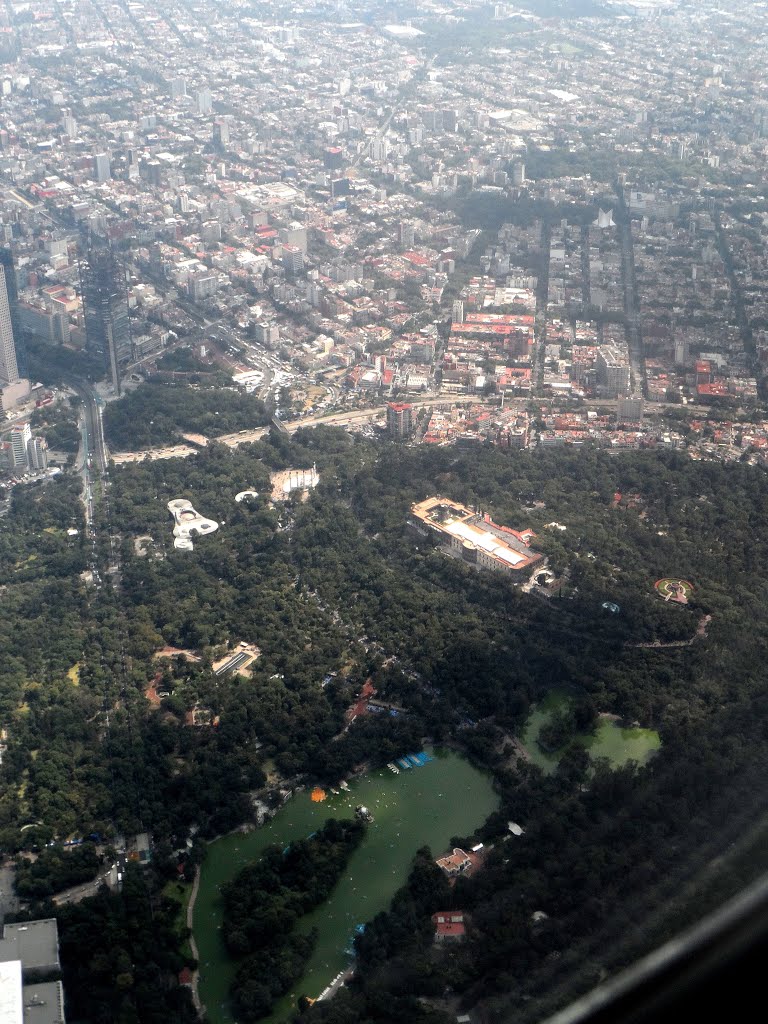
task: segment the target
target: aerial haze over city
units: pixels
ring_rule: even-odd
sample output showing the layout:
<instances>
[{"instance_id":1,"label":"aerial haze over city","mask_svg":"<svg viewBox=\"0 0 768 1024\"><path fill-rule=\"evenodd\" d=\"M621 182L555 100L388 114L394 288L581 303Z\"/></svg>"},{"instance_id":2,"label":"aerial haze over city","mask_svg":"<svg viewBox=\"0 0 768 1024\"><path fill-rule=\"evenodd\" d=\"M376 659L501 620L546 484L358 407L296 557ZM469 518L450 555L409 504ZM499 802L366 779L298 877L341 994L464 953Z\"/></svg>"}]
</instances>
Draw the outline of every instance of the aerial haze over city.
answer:
<instances>
[{"instance_id":1,"label":"aerial haze over city","mask_svg":"<svg viewBox=\"0 0 768 1024\"><path fill-rule=\"evenodd\" d=\"M768 178L768 4L663 0L527 0L521 3L277 3L254 0L6 0L0 11L0 1008L10 1024L160 1021L459 1024L537 1023L724 903L765 868L765 826L759 805L768 753L762 678L768 641Z\"/></svg>"}]
</instances>

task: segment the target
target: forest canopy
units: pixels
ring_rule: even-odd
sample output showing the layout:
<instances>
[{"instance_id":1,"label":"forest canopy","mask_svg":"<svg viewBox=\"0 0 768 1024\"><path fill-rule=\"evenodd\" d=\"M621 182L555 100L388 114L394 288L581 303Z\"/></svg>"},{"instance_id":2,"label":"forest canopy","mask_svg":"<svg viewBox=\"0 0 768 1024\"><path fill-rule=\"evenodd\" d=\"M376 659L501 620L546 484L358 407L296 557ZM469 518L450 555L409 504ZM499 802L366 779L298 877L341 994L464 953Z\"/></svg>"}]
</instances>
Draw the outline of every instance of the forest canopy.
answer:
<instances>
[{"instance_id":1,"label":"forest canopy","mask_svg":"<svg viewBox=\"0 0 768 1024\"><path fill-rule=\"evenodd\" d=\"M211 438L261 426L269 421L262 402L256 397L231 390L174 384L145 383L125 395L118 401L107 405L104 414L105 437L108 444L117 451L138 450L155 446L170 445L181 442L183 433L190 432Z\"/></svg>"},{"instance_id":2,"label":"forest canopy","mask_svg":"<svg viewBox=\"0 0 768 1024\"><path fill-rule=\"evenodd\" d=\"M627 922L663 904L674 914L680 882L723 850L755 817L768 763L764 670L768 633L768 476L749 465L695 462L678 452L629 453L615 458L594 449L514 452L384 447L328 427L277 435L233 451L215 442L191 459L141 463L111 470L108 507L98 507L96 557L104 575L116 556L120 576L97 589L83 574L93 555L83 544L79 482L67 477L45 487L18 489L0 529L0 709L8 743L0 770L0 845L6 854L41 849L47 842L149 830L157 845L182 846L195 825L206 839L252 819L252 795L269 796L269 772L291 786L300 781L334 782L361 764L379 764L429 738L454 743L493 772L502 804L480 832L492 851L477 878L455 885L448 904L468 912L471 925L465 945L442 967L432 951L427 900L405 899L400 916L378 922L360 949L362 969L353 989L310 1013L333 1021L351 999L356 1015L387 1022L395 1009L425 1020L419 996L431 999L449 982L466 1008L481 1001L503 1015L513 1003L531 1021L584 981L582 963L617 966L642 946ZM410 504L436 492L481 508L513 529L531 528L559 583L552 597L523 593L502 576L478 572L447 555L407 524ZM663 746L645 768L614 768L570 746L550 777L513 755L532 705L554 685L577 694L573 719L558 721L553 742L589 725L598 711L660 730ZM221 526L187 553L174 550L166 502L183 495ZM277 469L314 464L321 480L306 501L269 502L269 475ZM381 699L403 709L399 717L364 715L345 731L346 713L369 678ZM212 664L243 640L261 652L246 675L214 674ZM687 607L661 600L653 585L664 577L688 579L693 588ZM307 950L291 942L274 976L292 977ZM524 824L524 841L507 840L509 820ZM259 497L237 504L234 495L250 487ZM405 928L411 938L401 949L393 938ZM653 935L669 934L661 920Z\"/></svg>"},{"instance_id":3,"label":"forest canopy","mask_svg":"<svg viewBox=\"0 0 768 1024\"><path fill-rule=\"evenodd\" d=\"M268 848L257 862L244 868L223 890L224 914L223 929L227 948L234 957L241 958L231 992L235 1010L244 1021L255 1021L269 1013L275 1000L285 992L301 974L315 944L315 934L299 935L292 933L300 918L324 902L339 880L350 857L365 835L365 826L361 821L329 820L309 839L293 842L285 851L276 846Z\"/></svg>"}]
</instances>

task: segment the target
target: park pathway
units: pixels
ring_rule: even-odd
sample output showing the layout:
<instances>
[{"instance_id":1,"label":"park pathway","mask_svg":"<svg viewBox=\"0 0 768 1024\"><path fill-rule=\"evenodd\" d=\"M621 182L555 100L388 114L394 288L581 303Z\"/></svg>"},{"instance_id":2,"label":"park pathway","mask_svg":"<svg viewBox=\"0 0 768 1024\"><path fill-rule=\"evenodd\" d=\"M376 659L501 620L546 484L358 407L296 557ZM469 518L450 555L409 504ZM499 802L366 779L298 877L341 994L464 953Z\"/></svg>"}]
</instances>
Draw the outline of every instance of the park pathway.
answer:
<instances>
[{"instance_id":1,"label":"park pathway","mask_svg":"<svg viewBox=\"0 0 768 1024\"><path fill-rule=\"evenodd\" d=\"M696 641L706 638L708 626L711 621L711 615L702 615L699 621L697 629L694 635L688 640L671 641L665 643L658 640L650 642L634 643L626 646L638 649L661 649L691 647Z\"/></svg>"},{"instance_id":2,"label":"park pathway","mask_svg":"<svg viewBox=\"0 0 768 1024\"><path fill-rule=\"evenodd\" d=\"M199 958L198 951L193 931L193 918L194 908L198 892L200 879L201 869L199 864L196 869L192 890L187 908L186 921L187 926L190 930L190 945L193 957L198 963L198 967L193 971L191 987L193 1003L199 1016L203 1017L205 1012L205 1008L201 1003L198 990L199 968Z\"/></svg>"}]
</instances>

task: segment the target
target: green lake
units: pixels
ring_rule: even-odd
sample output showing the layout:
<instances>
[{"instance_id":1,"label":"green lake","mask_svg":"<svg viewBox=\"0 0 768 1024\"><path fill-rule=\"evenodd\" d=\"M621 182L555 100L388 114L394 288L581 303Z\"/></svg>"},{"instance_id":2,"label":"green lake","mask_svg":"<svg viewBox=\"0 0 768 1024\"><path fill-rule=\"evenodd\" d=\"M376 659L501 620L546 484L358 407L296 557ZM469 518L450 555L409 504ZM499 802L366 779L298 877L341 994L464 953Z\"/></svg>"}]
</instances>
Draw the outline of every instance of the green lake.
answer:
<instances>
[{"instance_id":1,"label":"green lake","mask_svg":"<svg viewBox=\"0 0 768 1024\"><path fill-rule=\"evenodd\" d=\"M312 803L308 790L295 795L266 825L247 834L231 834L210 844L202 870L192 924L200 963L199 994L210 1024L229 1024L233 1019L228 1006L228 989L234 972L220 936L222 912L218 889L271 844L285 845L295 839L307 837L330 817L352 817L357 804L366 805L374 816L363 841L351 857L343 877L327 902L301 921L301 930L318 927L318 941L306 972L289 996L279 1002L270 1021L284 1020L300 995L315 997L351 962L345 951L358 924L365 923L388 906L394 893L406 880L414 854L419 847L429 845L436 856L445 851L452 835L470 835L499 806L489 778L453 752L431 752L434 760L421 767L394 774L384 769L350 782L350 792L331 795L322 803Z\"/></svg>"},{"instance_id":2,"label":"green lake","mask_svg":"<svg viewBox=\"0 0 768 1024\"><path fill-rule=\"evenodd\" d=\"M575 741L585 747L593 758L606 756L615 768L633 759L642 765L660 748L661 742L658 732L652 729L634 728L622 728L614 719L601 717L593 734L576 735ZM540 747L537 741L540 730L556 711L565 706L572 698L567 692L554 691L533 708L520 739L529 754L530 760L548 774L555 770L563 750L546 752Z\"/></svg>"}]
</instances>

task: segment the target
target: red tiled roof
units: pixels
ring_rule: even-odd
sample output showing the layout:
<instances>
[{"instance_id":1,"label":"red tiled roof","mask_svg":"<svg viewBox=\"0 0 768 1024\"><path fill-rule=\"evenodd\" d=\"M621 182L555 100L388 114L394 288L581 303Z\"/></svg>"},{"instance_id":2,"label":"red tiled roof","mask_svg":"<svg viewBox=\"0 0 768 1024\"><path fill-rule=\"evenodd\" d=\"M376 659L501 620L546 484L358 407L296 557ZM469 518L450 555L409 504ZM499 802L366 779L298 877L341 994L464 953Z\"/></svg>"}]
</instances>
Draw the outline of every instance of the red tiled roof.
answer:
<instances>
[{"instance_id":1,"label":"red tiled roof","mask_svg":"<svg viewBox=\"0 0 768 1024\"><path fill-rule=\"evenodd\" d=\"M465 929L464 918L462 912L448 912L432 914L432 920L435 925L437 935L443 937L459 938L465 935Z\"/></svg>"},{"instance_id":2,"label":"red tiled roof","mask_svg":"<svg viewBox=\"0 0 768 1024\"><path fill-rule=\"evenodd\" d=\"M416 266L431 266L433 262L432 260L425 256L415 252L409 251L404 253L403 254L403 259Z\"/></svg>"},{"instance_id":3,"label":"red tiled roof","mask_svg":"<svg viewBox=\"0 0 768 1024\"><path fill-rule=\"evenodd\" d=\"M697 394L702 397L728 397L729 393L728 386L720 382L714 382L712 383L704 383L697 385Z\"/></svg>"}]
</instances>

